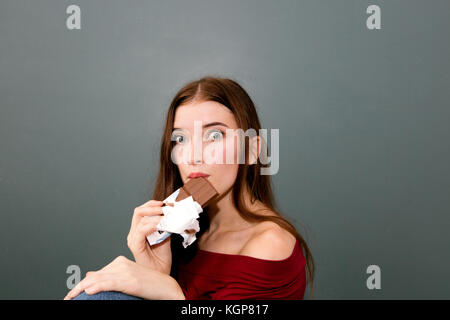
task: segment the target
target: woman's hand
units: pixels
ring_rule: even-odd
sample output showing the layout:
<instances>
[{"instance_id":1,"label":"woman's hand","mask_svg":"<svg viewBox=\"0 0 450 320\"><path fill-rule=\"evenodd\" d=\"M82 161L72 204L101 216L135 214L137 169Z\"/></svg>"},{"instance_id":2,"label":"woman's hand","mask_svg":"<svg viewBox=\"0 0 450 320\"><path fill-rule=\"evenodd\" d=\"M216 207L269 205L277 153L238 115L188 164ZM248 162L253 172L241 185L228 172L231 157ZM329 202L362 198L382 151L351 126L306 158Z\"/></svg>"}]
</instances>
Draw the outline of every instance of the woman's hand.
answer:
<instances>
[{"instance_id":1,"label":"woman's hand","mask_svg":"<svg viewBox=\"0 0 450 320\"><path fill-rule=\"evenodd\" d=\"M127 238L127 244L135 259L136 263L141 265L158 271L166 274L170 274L172 259L172 255L170 243L170 236L160 243L152 246L149 244L146 237L150 234L157 230L156 227L164 215L162 211L163 201L151 200L144 204L136 208L135 208L132 220L130 231Z\"/></svg>"},{"instance_id":2,"label":"woman's hand","mask_svg":"<svg viewBox=\"0 0 450 320\"><path fill-rule=\"evenodd\" d=\"M66 296L63 300L69 300L77 296L84 291L90 295L103 291L116 291L146 299L156 300L183 299L185 298L182 290L175 279L166 274L144 267L120 255L108 265L98 271L87 273L85 278L76 285Z\"/></svg>"}]
</instances>

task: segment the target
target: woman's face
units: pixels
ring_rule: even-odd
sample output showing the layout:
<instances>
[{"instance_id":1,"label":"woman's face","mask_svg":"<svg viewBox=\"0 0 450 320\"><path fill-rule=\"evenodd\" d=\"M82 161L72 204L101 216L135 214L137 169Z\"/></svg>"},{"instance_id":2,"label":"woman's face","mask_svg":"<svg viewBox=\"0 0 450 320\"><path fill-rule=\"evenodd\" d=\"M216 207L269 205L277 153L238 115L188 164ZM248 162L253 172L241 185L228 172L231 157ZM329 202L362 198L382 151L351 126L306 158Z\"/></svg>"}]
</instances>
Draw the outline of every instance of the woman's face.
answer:
<instances>
[{"instance_id":1,"label":"woman's face","mask_svg":"<svg viewBox=\"0 0 450 320\"><path fill-rule=\"evenodd\" d=\"M206 101L178 106L176 110L171 140L175 141L175 145L172 151L172 159L177 165L180 172L183 183L185 183L192 178L192 173L202 173L208 175L207 178L221 195L228 191L233 185L236 179L239 164L237 160L239 155L237 146L241 140L238 137L231 134L227 134L226 130L234 129L238 129L234 115L228 108L218 102L210 101Z\"/></svg>"}]
</instances>

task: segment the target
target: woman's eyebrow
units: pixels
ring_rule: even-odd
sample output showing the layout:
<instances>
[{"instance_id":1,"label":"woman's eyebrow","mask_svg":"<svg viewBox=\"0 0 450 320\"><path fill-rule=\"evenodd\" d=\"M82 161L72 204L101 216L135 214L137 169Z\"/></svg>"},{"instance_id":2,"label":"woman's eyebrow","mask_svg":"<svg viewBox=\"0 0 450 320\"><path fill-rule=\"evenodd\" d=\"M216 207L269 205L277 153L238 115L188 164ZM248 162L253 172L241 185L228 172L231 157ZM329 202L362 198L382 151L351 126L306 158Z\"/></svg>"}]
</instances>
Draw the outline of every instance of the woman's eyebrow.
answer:
<instances>
[{"instance_id":1,"label":"woman's eyebrow","mask_svg":"<svg viewBox=\"0 0 450 320\"><path fill-rule=\"evenodd\" d=\"M224 126L228 128L229 127L225 124L221 122L212 122L210 123L205 124L201 127L205 128L213 126L218 125ZM173 130L182 130L179 128L173 128Z\"/></svg>"}]
</instances>

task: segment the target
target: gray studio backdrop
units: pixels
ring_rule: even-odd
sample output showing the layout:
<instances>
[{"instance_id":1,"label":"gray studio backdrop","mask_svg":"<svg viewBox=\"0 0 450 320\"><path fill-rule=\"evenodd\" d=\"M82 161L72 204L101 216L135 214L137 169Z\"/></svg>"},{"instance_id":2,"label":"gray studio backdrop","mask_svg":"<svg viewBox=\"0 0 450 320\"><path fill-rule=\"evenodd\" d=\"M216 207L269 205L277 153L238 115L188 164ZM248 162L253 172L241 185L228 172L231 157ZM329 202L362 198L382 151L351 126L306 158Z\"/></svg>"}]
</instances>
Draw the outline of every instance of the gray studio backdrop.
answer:
<instances>
[{"instance_id":1,"label":"gray studio backdrop","mask_svg":"<svg viewBox=\"0 0 450 320\"><path fill-rule=\"evenodd\" d=\"M336 1L332 0L234 1L118 1L0 0L0 299L62 299L67 292L68 266L79 265L83 278L86 272L102 268L120 254L132 258L125 242L134 208L149 200L157 170L159 145L164 115L174 94L184 83L208 74L230 77L240 82L255 101L264 128L280 129L280 169L273 179L277 200L284 214L293 218L309 243L316 262L315 299L441 299L450 297L450 231L450 145L450 61L448 1ZM81 29L68 30L66 8L74 3L81 8ZM381 29L367 29L368 5L378 5L381 10ZM369 289L367 267L376 264L381 270L381 289Z\"/></svg>"}]
</instances>

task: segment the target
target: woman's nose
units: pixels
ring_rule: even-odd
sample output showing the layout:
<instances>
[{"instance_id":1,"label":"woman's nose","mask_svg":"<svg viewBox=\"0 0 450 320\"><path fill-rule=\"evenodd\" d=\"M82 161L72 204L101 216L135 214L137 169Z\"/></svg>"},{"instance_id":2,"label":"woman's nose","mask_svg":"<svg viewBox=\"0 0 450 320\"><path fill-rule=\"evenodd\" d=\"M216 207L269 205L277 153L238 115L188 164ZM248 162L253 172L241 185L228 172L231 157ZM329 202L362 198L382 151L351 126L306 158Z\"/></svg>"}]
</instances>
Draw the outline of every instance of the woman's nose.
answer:
<instances>
[{"instance_id":1,"label":"woman's nose","mask_svg":"<svg viewBox=\"0 0 450 320\"><path fill-rule=\"evenodd\" d=\"M202 140L200 139L198 139L193 142L195 143L191 143L190 149L190 153L188 161L189 164L202 164L203 162L203 149Z\"/></svg>"}]
</instances>

